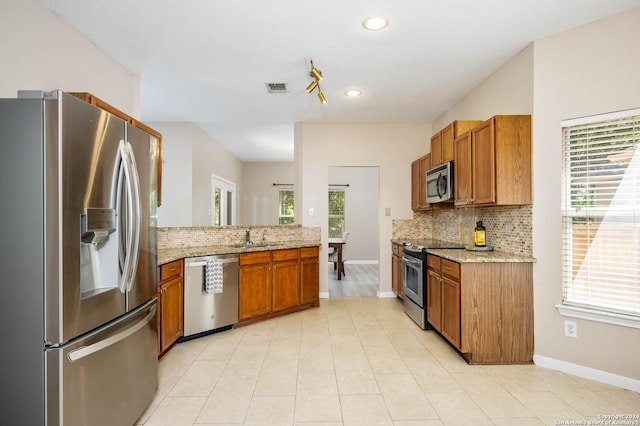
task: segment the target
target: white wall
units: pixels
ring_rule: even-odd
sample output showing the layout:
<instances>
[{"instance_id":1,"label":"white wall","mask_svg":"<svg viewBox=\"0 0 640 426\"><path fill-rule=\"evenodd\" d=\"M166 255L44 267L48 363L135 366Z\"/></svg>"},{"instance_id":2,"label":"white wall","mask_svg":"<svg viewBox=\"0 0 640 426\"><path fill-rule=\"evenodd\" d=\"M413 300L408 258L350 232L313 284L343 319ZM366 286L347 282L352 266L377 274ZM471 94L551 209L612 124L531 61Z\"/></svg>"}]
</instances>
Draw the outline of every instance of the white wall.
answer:
<instances>
[{"instance_id":1,"label":"white wall","mask_svg":"<svg viewBox=\"0 0 640 426\"><path fill-rule=\"evenodd\" d=\"M214 174L226 180L236 184L236 220L242 217L241 201L243 184L242 179L242 162L236 158L233 154L203 131L200 127L194 125L193 138L193 199L192 226L204 226L211 225L211 218L209 211L212 201L212 189L211 176Z\"/></svg>"},{"instance_id":2,"label":"white wall","mask_svg":"<svg viewBox=\"0 0 640 426\"><path fill-rule=\"evenodd\" d=\"M345 190L345 231L349 232L347 243L343 248L344 259L348 262L377 262L379 258L379 236L378 231L379 171L378 167L329 167L329 184L348 184L348 187L329 187L328 189Z\"/></svg>"},{"instance_id":3,"label":"white wall","mask_svg":"<svg viewBox=\"0 0 640 426\"><path fill-rule=\"evenodd\" d=\"M294 162L259 163L251 162L245 162L243 166L242 180L243 184L242 199L242 215L238 225L274 225L279 223L279 190L289 188L273 185L274 183L295 185Z\"/></svg>"},{"instance_id":4,"label":"white wall","mask_svg":"<svg viewBox=\"0 0 640 426\"><path fill-rule=\"evenodd\" d=\"M640 330L576 319L579 338L568 338L563 336L563 319L553 306L562 302L561 231L561 120L589 115L640 107L640 55L637 47L640 36L640 8L629 12L593 23L574 30L535 41L534 82L534 205L533 216L534 256L539 260L534 269L535 350L537 355L640 380L640 368L638 358L640 351Z\"/></svg>"},{"instance_id":5,"label":"white wall","mask_svg":"<svg viewBox=\"0 0 640 426\"><path fill-rule=\"evenodd\" d=\"M409 219L413 217L411 206L411 162L427 152L427 143L430 139L431 129L430 124L349 124L327 123L297 123L295 131L295 140L296 176L298 187L297 222L305 226L321 228L321 238L324 252L327 253L328 222L328 200L329 166L357 166L380 167L380 183L378 212L371 213L378 217L378 230L380 241L378 249L380 264L380 291L387 294L391 293L391 257L392 219ZM328 296L328 268L320 268L320 291L322 296ZM391 209L391 216L385 216L383 210L387 207ZM314 208L314 214L309 216L309 208Z\"/></svg>"},{"instance_id":6,"label":"white wall","mask_svg":"<svg viewBox=\"0 0 640 426\"><path fill-rule=\"evenodd\" d=\"M495 115L504 114L533 114L533 44L530 44L513 58L441 116L432 123L434 132L441 130L454 120L485 120Z\"/></svg>"},{"instance_id":7,"label":"white wall","mask_svg":"<svg viewBox=\"0 0 640 426\"><path fill-rule=\"evenodd\" d=\"M242 169L242 163L225 148L209 136L201 128L191 123L177 122L152 122L148 124L163 135L163 171L162 204L158 209L158 227L191 226L211 226L210 208L211 204L211 176L214 174L235 183L237 190L237 218L241 217Z\"/></svg>"},{"instance_id":8,"label":"white wall","mask_svg":"<svg viewBox=\"0 0 640 426\"><path fill-rule=\"evenodd\" d=\"M2 60L2 78L0 78L0 97L15 98L19 89L40 90L50 90L59 89L70 92L90 92L132 116L139 118L139 105L140 85L139 78L128 71L87 39L36 0L3 0L0 15L0 56Z\"/></svg>"}]
</instances>

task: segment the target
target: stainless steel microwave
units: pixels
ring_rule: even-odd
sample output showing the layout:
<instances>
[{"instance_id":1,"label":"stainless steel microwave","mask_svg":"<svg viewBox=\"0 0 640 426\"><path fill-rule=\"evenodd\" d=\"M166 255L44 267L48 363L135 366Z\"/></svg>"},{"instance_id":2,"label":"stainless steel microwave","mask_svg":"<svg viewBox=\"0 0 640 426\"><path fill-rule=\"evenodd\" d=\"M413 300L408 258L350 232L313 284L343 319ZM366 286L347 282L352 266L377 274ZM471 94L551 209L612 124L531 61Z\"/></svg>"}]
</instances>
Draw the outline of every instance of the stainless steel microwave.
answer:
<instances>
[{"instance_id":1,"label":"stainless steel microwave","mask_svg":"<svg viewBox=\"0 0 640 426\"><path fill-rule=\"evenodd\" d=\"M454 173L453 160L426 171L426 194L427 202L431 204L452 200L454 199Z\"/></svg>"}]
</instances>

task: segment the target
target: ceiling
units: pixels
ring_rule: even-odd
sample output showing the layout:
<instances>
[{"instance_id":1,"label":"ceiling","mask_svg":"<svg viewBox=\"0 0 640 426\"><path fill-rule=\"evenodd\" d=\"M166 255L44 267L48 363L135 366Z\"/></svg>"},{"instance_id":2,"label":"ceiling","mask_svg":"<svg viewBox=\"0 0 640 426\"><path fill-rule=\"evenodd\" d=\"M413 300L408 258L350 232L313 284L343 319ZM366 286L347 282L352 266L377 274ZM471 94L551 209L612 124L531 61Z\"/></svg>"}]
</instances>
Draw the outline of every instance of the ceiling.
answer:
<instances>
[{"instance_id":1,"label":"ceiling","mask_svg":"<svg viewBox=\"0 0 640 426\"><path fill-rule=\"evenodd\" d=\"M345 122L430 123L512 57L534 40L640 6L640 0L393 0L325 0L321 2L287 0L40 0L141 80L141 120L146 121L186 121L195 123L243 161L293 161L294 122ZM309 59L325 76L320 84L328 102L322 106L315 91L310 95L304 90L311 81ZM370 16L385 16L389 21L388 27L378 32L365 31L362 21ZM287 94L269 94L264 83L287 83ZM343 94L349 88L358 88L364 93L355 99Z\"/></svg>"}]
</instances>

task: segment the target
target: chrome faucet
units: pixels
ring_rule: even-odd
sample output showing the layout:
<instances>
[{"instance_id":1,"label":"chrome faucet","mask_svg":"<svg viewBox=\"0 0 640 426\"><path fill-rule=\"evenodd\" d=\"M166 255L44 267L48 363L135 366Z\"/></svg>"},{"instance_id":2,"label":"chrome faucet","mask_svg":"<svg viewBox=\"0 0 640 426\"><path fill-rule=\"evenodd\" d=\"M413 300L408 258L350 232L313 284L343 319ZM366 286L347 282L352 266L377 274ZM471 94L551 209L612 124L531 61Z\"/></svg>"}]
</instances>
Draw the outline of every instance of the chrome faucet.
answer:
<instances>
[{"instance_id":1,"label":"chrome faucet","mask_svg":"<svg viewBox=\"0 0 640 426\"><path fill-rule=\"evenodd\" d=\"M252 229L248 228L245 231L245 245L248 246L252 245L253 243L250 238L250 234L251 230Z\"/></svg>"}]
</instances>

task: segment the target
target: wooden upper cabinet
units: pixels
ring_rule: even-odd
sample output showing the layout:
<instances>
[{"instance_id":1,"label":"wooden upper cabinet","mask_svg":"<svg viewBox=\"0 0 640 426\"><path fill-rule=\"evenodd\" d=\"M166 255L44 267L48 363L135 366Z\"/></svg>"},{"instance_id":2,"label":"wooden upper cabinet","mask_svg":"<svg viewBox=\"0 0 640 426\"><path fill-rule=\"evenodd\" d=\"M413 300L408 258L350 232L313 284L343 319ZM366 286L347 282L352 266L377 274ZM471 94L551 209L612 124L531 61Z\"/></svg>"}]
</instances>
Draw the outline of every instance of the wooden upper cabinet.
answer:
<instances>
[{"instance_id":1,"label":"wooden upper cabinet","mask_svg":"<svg viewBox=\"0 0 640 426\"><path fill-rule=\"evenodd\" d=\"M472 203L472 174L471 151L471 133L467 132L454 140L454 185L455 205L468 205Z\"/></svg>"},{"instance_id":2,"label":"wooden upper cabinet","mask_svg":"<svg viewBox=\"0 0 640 426\"><path fill-rule=\"evenodd\" d=\"M479 204L496 203L495 182L495 145L493 120L489 120L477 128L472 133L471 155L472 157L472 168L473 204Z\"/></svg>"},{"instance_id":3,"label":"wooden upper cabinet","mask_svg":"<svg viewBox=\"0 0 640 426\"><path fill-rule=\"evenodd\" d=\"M532 160L531 115L504 115L495 116L472 129L468 135L463 135L455 140L454 162L455 172L455 205L526 205L532 203Z\"/></svg>"},{"instance_id":4,"label":"wooden upper cabinet","mask_svg":"<svg viewBox=\"0 0 640 426\"><path fill-rule=\"evenodd\" d=\"M412 163L412 210L426 210L430 209L430 206L426 199L426 173L431 166L431 155L427 154Z\"/></svg>"},{"instance_id":5,"label":"wooden upper cabinet","mask_svg":"<svg viewBox=\"0 0 640 426\"><path fill-rule=\"evenodd\" d=\"M431 167L435 167L444 163L454 160L454 143L455 139L472 128L482 123L482 121L476 120L456 120L434 135L431 139L431 147L430 151L431 155Z\"/></svg>"},{"instance_id":6,"label":"wooden upper cabinet","mask_svg":"<svg viewBox=\"0 0 640 426\"><path fill-rule=\"evenodd\" d=\"M73 92L69 94L85 101L124 120L134 126L144 131L153 137L157 139L157 145L158 149L157 158L157 206L161 206L162 182L162 134L120 110L88 92Z\"/></svg>"},{"instance_id":7,"label":"wooden upper cabinet","mask_svg":"<svg viewBox=\"0 0 640 426\"><path fill-rule=\"evenodd\" d=\"M431 137L430 156L431 154L431 163L435 166L442 164L443 147L442 142L442 132L438 132Z\"/></svg>"}]
</instances>

